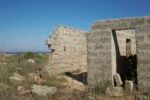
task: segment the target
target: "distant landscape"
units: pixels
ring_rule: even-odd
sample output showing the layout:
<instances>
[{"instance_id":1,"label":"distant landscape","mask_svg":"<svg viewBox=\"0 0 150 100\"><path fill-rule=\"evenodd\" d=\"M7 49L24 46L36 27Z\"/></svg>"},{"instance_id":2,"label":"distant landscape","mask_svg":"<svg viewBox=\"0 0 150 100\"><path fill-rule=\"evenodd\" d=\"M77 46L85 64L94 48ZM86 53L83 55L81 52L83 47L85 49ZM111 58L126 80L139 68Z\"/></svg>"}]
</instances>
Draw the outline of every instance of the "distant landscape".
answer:
<instances>
[{"instance_id":1,"label":"distant landscape","mask_svg":"<svg viewBox=\"0 0 150 100\"><path fill-rule=\"evenodd\" d=\"M22 54L27 52L31 52L29 51L22 51L18 52L17 50L17 52L11 51L7 52L0 52L0 54L17 54L15 55ZM46 54L50 52L48 52L36 51L35 53L34 51L31 53L38 54Z\"/></svg>"}]
</instances>

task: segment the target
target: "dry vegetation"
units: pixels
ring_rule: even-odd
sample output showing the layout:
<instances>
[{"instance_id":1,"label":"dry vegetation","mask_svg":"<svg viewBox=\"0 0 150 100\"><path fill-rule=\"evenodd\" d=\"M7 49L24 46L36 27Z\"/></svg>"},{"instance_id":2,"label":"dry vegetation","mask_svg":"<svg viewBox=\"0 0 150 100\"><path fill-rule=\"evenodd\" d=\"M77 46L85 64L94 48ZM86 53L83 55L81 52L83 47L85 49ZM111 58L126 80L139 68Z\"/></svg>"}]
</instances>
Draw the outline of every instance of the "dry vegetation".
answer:
<instances>
[{"instance_id":1,"label":"dry vegetation","mask_svg":"<svg viewBox=\"0 0 150 100\"><path fill-rule=\"evenodd\" d=\"M9 81L9 77L13 76L14 72L18 72L19 69L19 74L26 78L27 79L29 73L31 73L35 72L40 68L42 69L44 66L48 57L47 55L42 55L34 54L29 52L27 53L26 53L18 55L0 55L0 100L13 100L14 98L18 98L22 96L18 96L17 85L12 83L12 82ZM31 80L26 80L22 83L22 87L23 86L27 89L31 88L31 86L35 83ZM30 58L35 59L33 60L37 63L33 63L27 62L27 58L28 59ZM48 81L49 82L45 83L51 85L55 83L51 82ZM45 79L47 78L48 80L48 76L47 75L43 75Z\"/></svg>"},{"instance_id":2,"label":"dry vegetation","mask_svg":"<svg viewBox=\"0 0 150 100\"><path fill-rule=\"evenodd\" d=\"M74 90L70 87L68 87L68 86L65 79L62 78L64 77L59 78L55 77L51 77L45 72L44 67L47 63L48 57L49 56L45 54L43 55L34 54L29 52L27 53L26 53L18 55L0 55L0 100L89 100L88 97L88 93L86 92L75 90ZM33 80L29 79L29 73L34 73L39 70L40 68L42 71L42 79L47 81L42 84L42 85L51 86L49 87L54 86L57 88L57 92L53 95L51 96L49 95L45 97L36 95L29 92L21 94L19 90L18 92L18 87L21 86L22 86L27 90L31 90L31 89L34 84L38 84ZM22 85L15 84L11 82L10 83L9 77L12 77L14 73L20 73L18 74L22 76L27 80L25 80L20 84ZM29 59L33 59L36 63L31 63L26 61Z\"/></svg>"},{"instance_id":3,"label":"dry vegetation","mask_svg":"<svg viewBox=\"0 0 150 100\"><path fill-rule=\"evenodd\" d=\"M90 90L82 91L76 90L69 86L65 79L62 77L51 77L44 71L44 67L47 63L48 57L48 55L44 54L45 55L41 55L29 53L24 53L26 54L16 55L9 55L11 56L5 55L0 55L0 100L134 100L134 94L124 94L124 96L122 97L109 97L104 94L106 88L109 83L107 81L106 84L102 85L104 83L99 83L92 91ZM18 85L11 82L10 83L9 77L13 76L14 72L17 73L18 73L26 79L26 80L23 81L21 85L22 86L27 90L31 90L31 88L34 84L38 84L33 80L30 80L28 75L30 74L28 73L33 73L37 71L37 70L41 69L42 71L42 79L47 81L41 84L43 85L50 86L50 87L53 86L57 88L57 92L53 95L48 95L44 97L33 94L30 91L26 93L21 94L19 90L18 92ZM26 61L30 58L31 58L37 63L31 63ZM77 84L73 84L71 85L75 85Z\"/></svg>"}]
</instances>

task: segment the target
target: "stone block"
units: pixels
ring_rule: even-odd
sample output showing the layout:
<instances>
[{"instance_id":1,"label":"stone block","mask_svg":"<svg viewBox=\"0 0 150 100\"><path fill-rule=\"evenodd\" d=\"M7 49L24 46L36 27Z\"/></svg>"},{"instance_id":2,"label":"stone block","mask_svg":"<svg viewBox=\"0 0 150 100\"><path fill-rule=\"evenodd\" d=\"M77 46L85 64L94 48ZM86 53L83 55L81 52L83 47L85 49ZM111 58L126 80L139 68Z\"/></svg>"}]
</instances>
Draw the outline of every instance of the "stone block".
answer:
<instances>
[{"instance_id":1,"label":"stone block","mask_svg":"<svg viewBox=\"0 0 150 100\"><path fill-rule=\"evenodd\" d=\"M118 74L114 74L113 76L117 86L121 86L123 83L119 74L117 73Z\"/></svg>"},{"instance_id":2,"label":"stone block","mask_svg":"<svg viewBox=\"0 0 150 100\"><path fill-rule=\"evenodd\" d=\"M87 65L87 42L86 33L77 29L70 28L68 27L58 26L54 31L52 35L51 36L48 40L52 40L51 48L55 50L54 52L49 54L49 64L48 64L53 74L55 75L69 71L76 70L83 65L82 63L84 63L84 66L86 66L82 69L86 69ZM54 67L51 66L55 66L55 69ZM93 56L95 56L94 54ZM53 71L52 69L53 68Z\"/></svg>"},{"instance_id":3,"label":"stone block","mask_svg":"<svg viewBox=\"0 0 150 100\"><path fill-rule=\"evenodd\" d=\"M144 40L144 36L137 36L137 40L142 41Z\"/></svg>"},{"instance_id":4,"label":"stone block","mask_svg":"<svg viewBox=\"0 0 150 100\"><path fill-rule=\"evenodd\" d=\"M131 93L133 90L133 81L127 80L125 82L125 91Z\"/></svg>"},{"instance_id":5,"label":"stone block","mask_svg":"<svg viewBox=\"0 0 150 100\"><path fill-rule=\"evenodd\" d=\"M106 95L109 96L116 96L114 97L119 96L123 96L123 88L121 87L108 87L105 92Z\"/></svg>"},{"instance_id":6,"label":"stone block","mask_svg":"<svg viewBox=\"0 0 150 100\"><path fill-rule=\"evenodd\" d=\"M39 96L43 96L52 95L56 93L57 89L56 87L49 87L45 85L46 86L34 85L32 87L32 92L33 94L37 94Z\"/></svg>"}]
</instances>

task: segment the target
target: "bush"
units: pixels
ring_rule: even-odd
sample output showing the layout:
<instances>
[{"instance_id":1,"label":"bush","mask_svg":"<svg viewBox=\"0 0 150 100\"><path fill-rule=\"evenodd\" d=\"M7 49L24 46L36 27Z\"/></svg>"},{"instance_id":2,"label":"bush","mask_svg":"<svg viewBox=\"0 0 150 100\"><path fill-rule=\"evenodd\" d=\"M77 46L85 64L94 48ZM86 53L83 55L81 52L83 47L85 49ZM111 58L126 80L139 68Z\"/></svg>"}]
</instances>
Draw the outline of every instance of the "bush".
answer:
<instances>
[{"instance_id":1,"label":"bush","mask_svg":"<svg viewBox=\"0 0 150 100\"><path fill-rule=\"evenodd\" d=\"M104 95L105 93L106 88L109 86L111 86L111 82L107 80L105 81L101 81L97 82L95 87L92 89L92 93L94 93L94 95Z\"/></svg>"},{"instance_id":2,"label":"bush","mask_svg":"<svg viewBox=\"0 0 150 100\"><path fill-rule=\"evenodd\" d=\"M31 52L27 52L23 54L24 58L29 59L30 58L34 58L35 56L35 54Z\"/></svg>"}]
</instances>

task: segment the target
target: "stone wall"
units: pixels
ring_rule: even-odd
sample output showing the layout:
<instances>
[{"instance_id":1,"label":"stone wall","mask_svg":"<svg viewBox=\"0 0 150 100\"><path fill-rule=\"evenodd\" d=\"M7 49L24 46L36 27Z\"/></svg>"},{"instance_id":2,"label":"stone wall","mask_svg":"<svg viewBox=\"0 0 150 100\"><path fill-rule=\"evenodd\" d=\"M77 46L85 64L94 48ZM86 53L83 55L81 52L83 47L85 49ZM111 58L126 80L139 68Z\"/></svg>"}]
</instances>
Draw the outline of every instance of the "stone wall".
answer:
<instances>
[{"instance_id":1,"label":"stone wall","mask_svg":"<svg viewBox=\"0 0 150 100\"><path fill-rule=\"evenodd\" d=\"M88 83L90 86L94 86L98 83L102 84L99 82L106 80L111 80L111 72L112 68L111 67L111 36L110 32L112 31L105 29L99 29L97 30L93 30L92 32L88 33L87 38L88 44L87 49L88 47Z\"/></svg>"},{"instance_id":2,"label":"stone wall","mask_svg":"<svg viewBox=\"0 0 150 100\"><path fill-rule=\"evenodd\" d=\"M121 57L122 56L126 56L126 39L130 39L131 41L131 43L132 47L131 45L132 49L131 47L131 52L133 55L136 54L136 44L135 46L136 42L135 39L136 41L135 36L135 29L124 29L126 30L122 29L124 30L116 30L116 34L118 41L118 43ZM112 44L113 51L115 48L114 44ZM111 39L113 40L113 38ZM111 42L113 43L115 42Z\"/></svg>"},{"instance_id":3,"label":"stone wall","mask_svg":"<svg viewBox=\"0 0 150 100\"><path fill-rule=\"evenodd\" d=\"M58 26L53 32L53 34L51 36L47 41L50 46L51 49L53 49L53 53L50 53L49 58L49 62L48 69L52 76L53 75L60 74L65 72L69 72L76 71L82 72L87 70L87 48L86 33L82 31L76 29L60 26Z\"/></svg>"},{"instance_id":4,"label":"stone wall","mask_svg":"<svg viewBox=\"0 0 150 100\"><path fill-rule=\"evenodd\" d=\"M116 50L114 44L113 32L115 31L117 39L118 39L118 45L120 53L120 56L126 56L126 39L131 39L131 54L136 55L137 55L137 70L138 86L139 90L150 91L150 36L150 17L143 17L139 18L133 18L121 19L101 21L98 21L93 24L91 28L92 28L91 32L86 33L82 31L71 28L61 26L56 28L51 36L46 43L50 46L49 47L53 49L53 53L50 53L49 58L49 63L48 67L47 67L51 75L54 75L66 72L77 71L86 71L88 68L88 83L90 87L94 87L100 83L101 84L107 82L112 83L108 85L114 85L113 76L117 72L116 68L118 64L116 62Z\"/></svg>"},{"instance_id":5,"label":"stone wall","mask_svg":"<svg viewBox=\"0 0 150 100\"><path fill-rule=\"evenodd\" d=\"M112 66L113 65L112 54L112 47L113 49L111 42L112 44L112 30L115 30L116 32L119 30L129 30L134 29L135 31L136 46L136 50L132 52L136 52L137 56L137 60L138 64L137 65L138 83L138 87L146 91L150 91L150 46L150 17L140 17L142 18L137 18L119 19L113 20L99 21L95 22L92 26L92 31L87 34L88 52L88 82L90 86L96 86L97 82L107 80L113 83L113 77L112 79L113 74L113 70L114 70Z\"/></svg>"},{"instance_id":6,"label":"stone wall","mask_svg":"<svg viewBox=\"0 0 150 100\"><path fill-rule=\"evenodd\" d=\"M144 89L144 91L150 91L150 83L149 85L150 81L150 18L146 18L148 19L145 19L145 24L141 25L141 27L137 27L136 33L138 34L136 35L137 41L137 49L138 65L137 69L138 73L138 81L139 87L140 89Z\"/></svg>"}]
</instances>

